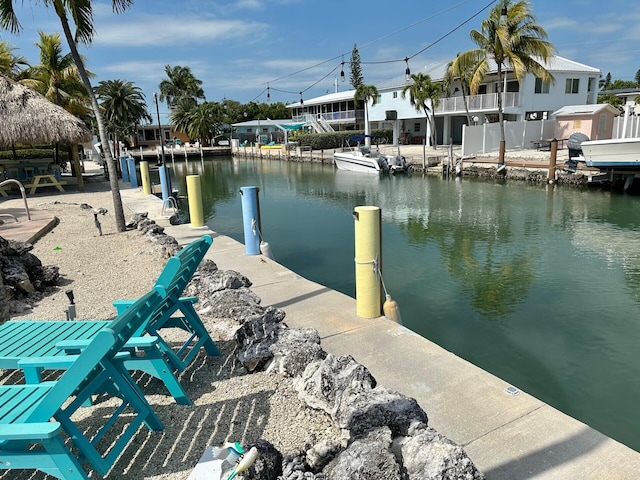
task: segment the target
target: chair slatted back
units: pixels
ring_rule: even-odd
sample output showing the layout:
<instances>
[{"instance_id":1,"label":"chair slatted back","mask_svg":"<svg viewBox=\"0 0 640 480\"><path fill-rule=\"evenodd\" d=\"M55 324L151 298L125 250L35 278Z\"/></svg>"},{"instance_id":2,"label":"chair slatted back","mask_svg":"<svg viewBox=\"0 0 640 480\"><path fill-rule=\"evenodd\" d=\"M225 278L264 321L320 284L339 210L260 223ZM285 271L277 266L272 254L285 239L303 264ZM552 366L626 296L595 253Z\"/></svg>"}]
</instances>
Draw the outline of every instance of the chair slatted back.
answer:
<instances>
[{"instance_id":1,"label":"chair slatted back","mask_svg":"<svg viewBox=\"0 0 640 480\"><path fill-rule=\"evenodd\" d=\"M104 362L112 362L114 358L123 348L125 344L143 324L149 321L149 317L155 314L159 303L165 299L165 293L161 287L156 287L141 297L129 308L122 313L105 329L99 332L86 348L82 351L75 362L64 373L47 394L46 398L33 411L29 416L30 420L47 421L52 418L63 403L78 391L98 377L105 369Z\"/></svg>"}]
</instances>

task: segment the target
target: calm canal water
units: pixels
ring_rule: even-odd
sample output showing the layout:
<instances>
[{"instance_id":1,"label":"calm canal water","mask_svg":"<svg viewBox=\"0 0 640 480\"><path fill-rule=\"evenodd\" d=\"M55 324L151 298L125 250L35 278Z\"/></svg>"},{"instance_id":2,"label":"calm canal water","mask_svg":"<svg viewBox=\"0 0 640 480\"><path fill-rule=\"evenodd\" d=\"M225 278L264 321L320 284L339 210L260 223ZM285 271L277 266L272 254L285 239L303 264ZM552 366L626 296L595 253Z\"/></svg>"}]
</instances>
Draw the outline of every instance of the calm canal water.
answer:
<instances>
[{"instance_id":1,"label":"calm canal water","mask_svg":"<svg viewBox=\"0 0 640 480\"><path fill-rule=\"evenodd\" d=\"M419 334L600 431L640 451L640 354L640 316L640 197L564 186L539 186L518 182L496 183L477 180L414 176L381 177L335 171L332 166L260 160L217 159L175 163L173 187L186 194L184 175L201 174L207 223L212 229L243 242L240 186L259 186L264 239L268 241L278 262L308 278L354 297L354 226L351 214L356 205L374 205L382 208L383 277L390 294L398 301L404 324Z\"/></svg>"}]
</instances>

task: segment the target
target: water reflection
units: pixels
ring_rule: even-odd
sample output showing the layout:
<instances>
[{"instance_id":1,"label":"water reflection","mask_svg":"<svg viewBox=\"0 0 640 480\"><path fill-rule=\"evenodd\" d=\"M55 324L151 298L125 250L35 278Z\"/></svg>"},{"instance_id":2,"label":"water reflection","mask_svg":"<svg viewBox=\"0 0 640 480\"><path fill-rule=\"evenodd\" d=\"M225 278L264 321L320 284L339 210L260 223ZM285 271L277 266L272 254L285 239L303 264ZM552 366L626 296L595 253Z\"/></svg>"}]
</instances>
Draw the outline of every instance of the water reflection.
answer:
<instances>
[{"instance_id":1,"label":"water reflection","mask_svg":"<svg viewBox=\"0 0 640 480\"><path fill-rule=\"evenodd\" d=\"M401 308L403 319L409 328L601 431L640 450L638 405L640 388L634 380L640 376L640 363L635 352L640 341L640 324L636 321L640 297L640 243L637 238L640 219L639 198L578 188L478 181L415 176L380 177L335 171L332 166L260 160L215 159L203 162L175 162L174 181L184 195L184 175L201 174L207 222L213 229L242 241L242 219L239 188L252 185L260 187L263 231L279 262L308 278L349 295L354 295L353 208L359 205L376 205L382 207L384 281Z\"/></svg>"}]
</instances>

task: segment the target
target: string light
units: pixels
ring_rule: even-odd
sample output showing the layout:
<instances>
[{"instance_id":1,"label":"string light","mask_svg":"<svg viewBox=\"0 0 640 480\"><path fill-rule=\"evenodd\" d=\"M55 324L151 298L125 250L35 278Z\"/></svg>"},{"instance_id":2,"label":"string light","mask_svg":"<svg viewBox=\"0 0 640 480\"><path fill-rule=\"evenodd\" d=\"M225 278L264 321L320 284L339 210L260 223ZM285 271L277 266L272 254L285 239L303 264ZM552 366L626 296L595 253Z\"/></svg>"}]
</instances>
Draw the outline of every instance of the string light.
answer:
<instances>
[{"instance_id":1,"label":"string light","mask_svg":"<svg viewBox=\"0 0 640 480\"><path fill-rule=\"evenodd\" d=\"M459 24L454 28L433 42L414 54L403 59L397 59L385 61L367 62L360 62L363 64L378 64L395 63L404 61L406 65L405 76L406 80L410 82L411 74L408 61L432 47L454 33L475 18L492 5L496 3L496 0L491 0L490 2L464 21ZM299 92L293 92L272 88L275 91L292 94L299 93L300 97L300 103L303 104L302 94L330 75L334 71L341 66L341 74L340 72L341 81L345 82L344 66L346 62L344 60L344 54L341 54L342 60L340 64L335 67L326 75L305 89ZM280 77L272 81L278 81L298 74L322 65L331 61L339 57L333 57L333 58L284 76ZM501 17L506 17L507 14L506 7L502 7L501 13ZM267 93L267 100L271 96ZM267 87L268 93L271 87ZM463 1L461 4L468 3Z\"/></svg>"},{"instance_id":2,"label":"string light","mask_svg":"<svg viewBox=\"0 0 640 480\"><path fill-rule=\"evenodd\" d=\"M270 102L270 88L268 84L267 89L267 97L266 95L267 102Z\"/></svg>"}]
</instances>

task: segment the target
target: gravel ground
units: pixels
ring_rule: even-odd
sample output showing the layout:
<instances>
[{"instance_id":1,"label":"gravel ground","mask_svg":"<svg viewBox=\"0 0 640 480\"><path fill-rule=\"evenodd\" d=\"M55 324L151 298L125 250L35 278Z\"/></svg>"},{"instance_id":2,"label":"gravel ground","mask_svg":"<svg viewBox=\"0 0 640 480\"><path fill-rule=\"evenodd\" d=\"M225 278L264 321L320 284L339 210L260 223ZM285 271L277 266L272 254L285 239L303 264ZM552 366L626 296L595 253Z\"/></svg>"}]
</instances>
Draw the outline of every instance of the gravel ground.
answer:
<instances>
[{"instance_id":1,"label":"gravel ground","mask_svg":"<svg viewBox=\"0 0 640 480\"><path fill-rule=\"evenodd\" d=\"M210 357L201 352L191 366L180 375L180 380L193 402L192 406L177 406L158 380L138 373L134 375L165 427L163 432L150 432L145 428L140 429L106 478L113 479L186 479L208 444L217 445L229 441L238 441L245 445L261 438L273 443L283 454L295 452L324 438L340 436L328 415L310 409L298 400L290 379L275 374L257 373L248 375L235 358L235 344L228 329L220 328L220 319L202 317L222 353L221 357ZM11 319L64 319L68 301L64 291L71 288L74 292L79 319L107 319L115 316L111 301L120 298L136 298L150 289L164 264L159 248L150 243L137 231L116 233L115 218L109 214L99 217L104 235L99 236L90 211L79 207L83 203L112 210L112 197L103 184L87 184L89 192L30 196L31 211L47 211L59 218L59 224L34 245L33 253L46 265L58 265L62 279L58 289L38 302L32 310L14 315ZM114 403L109 398L101 398L92 407L80 409L76 421L89 432L101 425L101 411ZM2 480L15 480L51 478L40 473L9 471L0 476ZM3 370L0 383L21 382L21 374ZM1 207L21 200L8 199ZM91 471L91 478L104 478Z\"/></svg>"}]
</instances>

